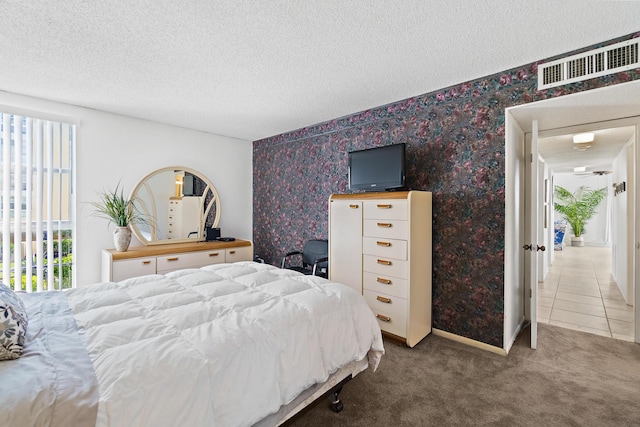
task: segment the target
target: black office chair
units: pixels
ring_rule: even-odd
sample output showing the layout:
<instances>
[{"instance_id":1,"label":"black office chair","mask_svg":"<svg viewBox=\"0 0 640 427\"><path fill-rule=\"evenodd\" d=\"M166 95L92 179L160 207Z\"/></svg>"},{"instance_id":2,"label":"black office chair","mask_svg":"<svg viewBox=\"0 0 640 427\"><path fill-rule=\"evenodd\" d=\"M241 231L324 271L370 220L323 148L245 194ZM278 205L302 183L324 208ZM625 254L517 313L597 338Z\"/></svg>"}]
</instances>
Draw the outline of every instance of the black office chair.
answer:
<instances>
[{"instance_id":1,"label":"black office chair","mask_svg":"<svg viewBox=\"0 0 640 427\"><path fill-rule=\"evenodd\" d=\"M283 257L282 261L281 268L286 268L301 272L307 275L315 275L326 278L328 273L328 240L313 239L306 242L302 251L295 251L289 252ZM301 254L301 265L293 265L286 267L285 266L287 258Z\"/></svg>"}]
</instances>

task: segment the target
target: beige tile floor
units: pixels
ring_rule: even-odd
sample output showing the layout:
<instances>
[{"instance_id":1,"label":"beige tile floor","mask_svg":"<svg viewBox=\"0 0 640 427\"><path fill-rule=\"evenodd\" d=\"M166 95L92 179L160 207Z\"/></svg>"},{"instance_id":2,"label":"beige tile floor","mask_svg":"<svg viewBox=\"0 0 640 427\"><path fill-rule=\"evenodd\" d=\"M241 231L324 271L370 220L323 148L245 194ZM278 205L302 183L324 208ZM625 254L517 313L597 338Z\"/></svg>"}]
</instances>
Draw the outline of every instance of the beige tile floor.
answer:
<instances>
[{"instance_id":1,"label":"beige tile floor","mask_svg":"<svg viewBox=\"0 0 640 427\"><path fill-rule=\"evenodd\" d=\"M559 326L628 341L634 341L634 308L626 304L611 274L611 248L586 246L582 247L565 246L563 250L554 252L555 258L544 281L538 284L538 322Z\"/></svg>"}]
</instances>

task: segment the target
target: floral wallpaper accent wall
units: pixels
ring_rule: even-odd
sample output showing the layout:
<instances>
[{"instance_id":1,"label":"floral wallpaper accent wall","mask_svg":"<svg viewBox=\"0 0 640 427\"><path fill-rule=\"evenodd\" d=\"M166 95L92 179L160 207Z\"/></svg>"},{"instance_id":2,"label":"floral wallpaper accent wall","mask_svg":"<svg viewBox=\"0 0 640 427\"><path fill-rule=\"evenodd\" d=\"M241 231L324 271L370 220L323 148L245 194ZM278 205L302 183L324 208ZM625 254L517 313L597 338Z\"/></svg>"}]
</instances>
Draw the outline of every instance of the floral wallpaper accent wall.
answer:
<instances>
[{"instance_id":1,"label":"floral wallpaper accent wall","mask_svg":"<svg viewBox=\"0 0 640 427\"><path fill-rule=\"evenodd\" d=\"M504 284L505 176L505 108L548 98L638 79L638 69L537 92L537 62L455 86L254 142L253 151L254 177L254 236L255 252L269 263L278 265L285 252L301 248L307 239L328 237L328 199L332 193L348 193L347 164L349 151L402 142L407 143L407 185L410 189L432 191L433 198L433 327L499 347L503 346ZM640 33L617 39L604 45L634 37Z\"/></svg>"}]
</instances>

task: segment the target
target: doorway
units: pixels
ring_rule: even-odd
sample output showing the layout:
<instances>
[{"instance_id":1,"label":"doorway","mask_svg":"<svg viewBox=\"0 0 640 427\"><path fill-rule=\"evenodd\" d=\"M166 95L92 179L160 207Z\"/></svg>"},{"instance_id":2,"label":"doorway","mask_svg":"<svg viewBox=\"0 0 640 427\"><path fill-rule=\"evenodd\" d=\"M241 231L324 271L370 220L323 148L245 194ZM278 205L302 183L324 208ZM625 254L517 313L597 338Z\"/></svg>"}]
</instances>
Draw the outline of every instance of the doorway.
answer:
<instances>
[{"instance_id":1,"label":"doorway","mask_svg":"<svg viewBox=\"0 0 640 427\"><path fill-rule=\"evenodd\" d=\"M616 121L576 126L539 133L538 153L543 161L542 174L547 185L544 189L543 203L544 215L548 220L542 226L543 232L541 236L549 250L542 255L538 275L537 321L621 340L634 341L633 276L633 235L634 194L626 191L627 186L634 187L635 175L634 149L635 145L635 126L616 127ZM587 221L582 246L572 246L571 227L553 207L554 186L559 186L571 193L584 187L591 190L602 189L608 195L598 206L593 217ZM574 135L590 137L588 142L571 140ZM555 238L560 236L566 227L566 233L562 242Z\"/></svg>"},{"instance_id":2,"label":"doorway","mask_svg":"<svg viewBox=\"0 0 640 427\"><path fill-rule=\"evenodd\" d=\"M638 152L636 148L640 123L640 105L633 101L640 95L640 82L631 82L598 89L510 108L506 112L506 175L507 185L505 198L507 219L505 234L505 246L513 251L512 258L508 260L505 254L505 350L510 348L513 338L527 320L536 321L536 293L525 280L525 270L522 247L527 245L522 232L526 210L524 206L525 195L523 190L525 178L525 136L531 133L535 120L540 133L544 137L553 133L560 134L562 128L571 128L574 132L578 127L605 128L604 123L615 122L616 126L631 126L635 129L632 151L632 162L634 166L638 164ZM638 215L633 214L628 221L632 226L633 233L627 253L631 263L631 282L635 287L638 277L635 266L638 265L636 245L638 241ZM638 309L640 292L635 292L631 300L634 307L635 341L640 343L640 333ZM627 192L634 195L633 208L637 212L637 203L635 178L627 182Z\"/></svg>"}]
</instances>

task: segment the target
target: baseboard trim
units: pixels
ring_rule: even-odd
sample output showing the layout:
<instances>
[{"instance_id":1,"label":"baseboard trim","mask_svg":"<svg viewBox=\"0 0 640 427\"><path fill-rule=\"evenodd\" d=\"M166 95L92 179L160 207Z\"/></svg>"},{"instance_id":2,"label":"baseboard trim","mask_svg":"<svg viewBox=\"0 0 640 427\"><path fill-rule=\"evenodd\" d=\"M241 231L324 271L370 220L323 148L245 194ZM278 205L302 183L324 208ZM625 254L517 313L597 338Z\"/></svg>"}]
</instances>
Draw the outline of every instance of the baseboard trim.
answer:
<instances>
[{"instance_id":1,"label":"baseboard trim","mask_svg":"<svg viewBox=\"0 0 640 427\"><path fill-rule=\"evenodd\" d=\"M507 355L514 344L518 336L522 330L525 323L525 322L524 318L518 325L518 326L514 332L510 339L510 341L505 343L505 351Z\"/></svg>"},{"instance_id":2,"label":"baseboard trim","mask_svg":"<svg viewBox=\"0 0 640 427\"><path fill-rule=\"evenodd\" d=\"M434 335L443 337L454 341L487 351L497 354L507 356L505 349L501 348L478 341L441 330L433 328L432 332Z\"/></svg>"}]
</instances>

